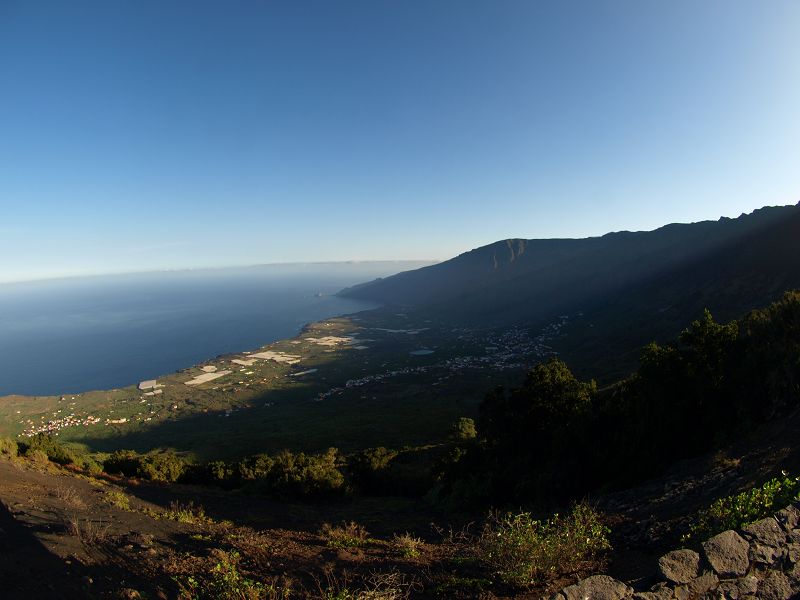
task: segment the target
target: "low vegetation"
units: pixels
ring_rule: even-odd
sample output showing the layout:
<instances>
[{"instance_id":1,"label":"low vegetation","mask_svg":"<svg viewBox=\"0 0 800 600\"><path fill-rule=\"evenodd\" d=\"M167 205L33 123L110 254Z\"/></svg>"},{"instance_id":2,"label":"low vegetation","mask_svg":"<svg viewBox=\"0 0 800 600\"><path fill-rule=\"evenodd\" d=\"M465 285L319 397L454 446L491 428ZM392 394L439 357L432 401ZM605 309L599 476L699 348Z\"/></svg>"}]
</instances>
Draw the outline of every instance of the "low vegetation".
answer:
<instances>
[{"instance_id":1,"label":"low vegetation","mask_svg":"<svg viewBox=\"0 0 800 600\"><path fill-rule=\"evenodd\" d=\"M243 575L240 570L241 555L235 551L226 551L217 549L212 552L215 563L208 574L188 576L178 580L182 593L182 597L213 600L261 600L265 598L290 598L290 589L276 595L274 588L271 595L267 594L268 590L263 584Z\"/></svg>"},{"instance_id":2,"label":"low vegetation","mask_svg":"<svg viewBox=\"0 0 800 600\"><path fill-rule=\"evenodd\" d=\"M10 458L12 459L18 456L18 447L17 443L13 440L5 437L0 437L0 458Z\"/></svg>"},{"instance_id":3,"label":"low vegetation","mask_svg":"<svg viewBox=\"0 0 800 600\"><path fill-rule=\"evenodd\" d=\"M510 390L499 388L487 396L479 408L477 444L463 443L460 455L447 468L436 495L451 505L500 505L530 501L540 507L555 507L602 487L623 487L656 475L678 460L699 455L738 438L758 425L800 407L800 292L789 292L779 302L727 324L716 323L708 311L681 334L678 340L668 344L649 344L642 352L640 368L633 375L607 388L598 389L594 382L580 382L561 359L554 358L531 369L522 385Z\"/></svg>"},{"instance_id":4,"label":"low vegetation","mask_svg":"<svg viewBox=\"0 0 800 600\"><path fill-rule=\"evenodd\" d=\"M334 526L326 523L321 528L319 534L325 539L328 546L332 548L343 549L360 547L365 545L369 540L367 530L361 525L355 522L351 521Z\"/></svg>"},{"instance_id":5,"label":"low vegetation","mask_svg":"<svg viewBox=\"0 0 800 600\"><path fill-rule=\"evenodd\" d=\"M395 534L392 540L393 545L404 558L417 558L420 554L420 550L423 544L422 539L414 536L407 532L402 534Z\"/></svg>"},{"instance_id":6,"label":"low vegetation","mask_svg":"<svg viewBox=\"0 0 800 600\"><path fill-rule=\"evenodd\" d=\"M716 500L706 509L700 511L688 534L684 537L684 541L695 540L702 541L725 530L738 529L773 514L794 500L800 499L800 477L792 477L785 473L779 477L773 478L758 487Z\"/></svg>"},{"instance_id":7,"label":"low vegetation","mask_svg":"<svg viewBox=\"0 0 800 600\"><path fill-rule=\"evenodd\" d=\"M608 537L610 531L601 521L599 515L586 504L577 504L568 515L561 516L557 514L546 520L537 520L528 512L517 513L493 514L486 524L478 544L479 557L502 582L518 586L526 586L547 581L561 575L572 573L596 558L602 552L610 548Z\"/></svg>"},{"instance_id":8,"label":"low vegetation","mask_svg":"<svg viewBox=\"0 0 800 600\"><path fill-rule=\"evenodd\" d=\"M158 517L182 523L191 524L206 524L211 523L214 521L205 514L205 510L201 505L196 505L192 502L184 503L173 501L168 508L168 509L158 515Z\"/></svg>"}]
</instances>

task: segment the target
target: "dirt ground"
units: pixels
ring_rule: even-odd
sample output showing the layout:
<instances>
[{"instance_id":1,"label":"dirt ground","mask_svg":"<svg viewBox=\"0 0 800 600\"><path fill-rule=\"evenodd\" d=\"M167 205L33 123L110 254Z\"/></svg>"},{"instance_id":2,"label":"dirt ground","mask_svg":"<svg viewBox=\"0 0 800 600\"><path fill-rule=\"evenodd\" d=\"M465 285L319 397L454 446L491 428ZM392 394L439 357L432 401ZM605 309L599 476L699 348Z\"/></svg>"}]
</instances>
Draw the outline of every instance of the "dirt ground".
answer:
<instances>
[{"instance_id":1,"label":"dirt ground","mask_svg":"<svg viewBox=\"0 0 800 600\"><path fill-rule=\"evenodd\" d=\"M262 597L278 598L289 588L297 597L322 598L381 577L390 577L413 598L540 598L550 590L536 589L514 593L489 584L485 570L470 557L470 538L464 522L451 523L420 500L401 498L361 498L322 505L287 503L208 487L160 484L105 476L92 478L64 468L20 459L0 461L0 592L1 598L187 598L199 595L191 581L235 563L237 576L261 581L267 588ZM658 556L678 546L693 514L716 498L744 489L784 470L800 473L800 449L796 444L800 415L795 414L716 454L677 464L665 476L628 490L610 493L591 499L611 523L613 550L603 570L641 589L653 581ZM330 539L319 532L324 523L336 524L357 521L369 532L357 547L331 547ZM421 540L414 556L404 554L393 536L407 532ZM552 585L568 584L582 573Z\"/></svg>"}]
</instances>

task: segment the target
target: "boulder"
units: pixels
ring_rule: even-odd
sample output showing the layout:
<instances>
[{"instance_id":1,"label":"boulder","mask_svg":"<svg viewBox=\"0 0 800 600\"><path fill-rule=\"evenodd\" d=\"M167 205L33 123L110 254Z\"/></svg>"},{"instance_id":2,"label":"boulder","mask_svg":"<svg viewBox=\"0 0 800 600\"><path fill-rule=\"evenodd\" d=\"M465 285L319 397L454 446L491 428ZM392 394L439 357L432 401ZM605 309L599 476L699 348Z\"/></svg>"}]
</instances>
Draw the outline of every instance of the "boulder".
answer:
<instances>
[{"instance_id":1,"label":"boulder","mask_svg":"<svg viewBox=\"0 0 800 600\"><path fill-rule=\"evenodd\" d=\"M760 580L751 574L738 579L725 581L720 583L717 589L726 598L733 600L737 600L744 597L754 595L757 591Z\"/></svg>"},{"instance_id":2,"label":"boulder","mask_svg":"<svg viewBox=\"0 0 800 600\"><path fill-rule=\"evenodd\" d=\"M633 589L621 582L605 575L595 575L581 581L574 585L564 588L561 592L565 600L624 600L632 597L633 593Z\"/></svg>"},{"instance_id":3,"label":"boulder","mask_svg":"<svg viewBox=\"0 0 800 600\"><path fill-rule=\"evenodd\" d=\"M734 531L728 530L717 535L702 544L708 562L719 576L723 578L739 577L747 573L749 566L749 560L748 556L749 546L747 542Z\"/></svg>"},{"instance_id":4,"label":"boulder","mask_svg":"<svg viewBox=\"0 0 800 600\"><path fill-rule=\"evenodd\" d=\"M769 566L775 566L782 561L786 553L785 549L762 544L757 542L754 542L750 544L749 557L751 563L757 563Z\"/></svg>"},{"instance_id":5,"label":"boulder","mask_svg":"<svg viewBox=\"0 0 800 600\"><path fill-rule=\"evenodd\" d=\"M660 571L663 577L670 582L681 584L687 583L698 577L701 557L697 552L689 549L683 549L670 552L661 557L658 562Z\"/></svg>"},{"instance_id":6,"label":"boulder","mask_svg":"<svg viewBox=\"0 0 800 600\"><path fill-rule=\"evenodd\" d=\"M798 527L798 523L800 523L800 511L793 505L791 505L778 512L775 516L777 520L787 533Z\"/></svg>"},{"instance_id":7,"label":"boulder","mask_svg":"<svg viewBox=\"0 0 800 600\"><path fill-rule=\"evenodd\" d=\"M719 578L713 573L707 572L687 584L678 586L674 589L674 597L677 600L693 600L700 597L704 597L704 595L716 589L719 583Z\"/></svg>"},{"instance_id":8,"label":"boulder","mask_svg":"<svg viewBox=\"0 0 800 600\"><path fill-rule=\"evenodd\" d=\"M763 545L775 548L781 546L786 543L786 533L775 518L769 517L751 524L743 528L743 534L745 538Z\"/></svg>"},{"instance_id":9,"label":"boulder","mask_svg":"<svg viewBox=\"0 0 800 600\"><path fill-rule=\"evenodd\" d=\"M757 596L763 600L788 600L793 597L793 591L789 579L781 571L771 570L765 576L761 582L758 589Z\"/></svg>"},{"instance_id":10,"label":"boulder","mask_svg":"<svg viewBox=\"0 0 800 600\"><path fill-rule=\"evenodd\" d=\"M787 547L787 557L789 562L793 565L800 563L800 544L789 544Z\"/></svg>"},{"instance_id":11,"label":"boulder","mask_svg":"<svg viewBox=\"0 0 800 600\"><path fill-rule=\"evenodd\" d=\"M655 586L646 592L635 593L632 600L672 600L674 597L673 590L665 584L662 584Z\"/></svg>"}]
</instances>

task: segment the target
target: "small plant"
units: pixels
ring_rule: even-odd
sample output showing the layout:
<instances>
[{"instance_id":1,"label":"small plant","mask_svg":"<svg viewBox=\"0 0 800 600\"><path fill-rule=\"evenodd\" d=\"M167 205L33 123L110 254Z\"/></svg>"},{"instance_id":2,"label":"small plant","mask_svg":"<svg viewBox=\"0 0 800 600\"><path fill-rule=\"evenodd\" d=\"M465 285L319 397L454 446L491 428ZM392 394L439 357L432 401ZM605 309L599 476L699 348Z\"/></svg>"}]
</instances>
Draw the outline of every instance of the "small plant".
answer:
<instances>
[{"instance_id":1,"label":"small plant","mask_svg":"<svg viewBox=\"0 0 800 600\"><path fill-rule=\"evenodd\" d=\"M465 441L474 439L477 437L477 433L475 423L473 419L464 417L460 417L451 427L450 438L456 441Z\"/></svg>"},{"instance_id":2,"label":"small plant","mask_svg":"<svg viewBox=\"0 0 800 600\"><path fill-rule=\"evenodd\" d=\"M342 549L359 547L365 545L368 540L368 531L362 526L353 521L346 522L339 526L334 526L324 523L320 531L320 535L326 538L328 547Z\"/></svg>"},{"instance_id":3,"label":"small plant","mask_svg":"<svg viewBox=\"0 0 800 600\"><path fill-rule=\"evenodd\" d=\"M193 502L185 504L175 501L173 501L167 510L160 514L162 518L188 524L207 524L214 521L206 515L203 507L199 505L195 506Z\"/></svg>"},{"instance_id":4,"label":"small plant","mask_svg":"<svg viewBox=\"0 0 800 600\"><path fill-rule=\"evenodd\" d=\"M392 541L394 546L404 558L417 558L420 554L420 548L423 543L421 539L415 537L408 533L405 533L401 535L395 534Z\"/></svg>"},{"instance_id":5,"label":"small plant","mask_svg":"<svg viewBox=\"0 0 800 600\"><path fill-rule=\"evenodd\" d=\"M192 598L228 600L259 600L263 598L278 599L289 598L288 594L272 585L268 587L243 575L240 571L240 554L235 551L228 552L216 549L211 553L216 562L208 575L200 578L191 576L182 581L177 581L187 596Z\"/></svg>"},{"instance_id":6,"label":"small plant","mask_svg":"<svg viewBox=\"0 0 800 600\"><path fill-rule=\"evenodd\" d=\"M324 571L325 583L317 579L318 593L314 596L326 600L406 600L412 592L419 589L419 585L416 580L396 571L382 573L374 572L366 576L356 577L346 571L337 575L329 565Z\"/></svg>"},{"instance_id":7,"label":"small plant","mask_svg":"<svg viewBox=\"0 0 800 600\"><path fill-rule=\"evenodd\" d=\"M785 471L780 476L769 480L761 486L733 495L718 499L706 509L699 512L695 524L691 526L689 533L683 537L683 541L702 540L730 529L739 529L758 520L766 517L800 497L800 477L790 477Z\"/></svg>"},{"instance_id":8,"label":"small plant","mask_svg":"<svg viewBox=\"0 0 800 600\"><path fill-rule=\"evenodd\" d=\"M608 539L609 529L601 523L599 515L586 504L577 504L569 515L561 516L557 514L547 520L535 520L530 513L491 514L479 541L478 552L482 560L503 582L519 586L525 586L546 581L563 574L574 572L583 564L592 559L600 552L611 548Z\"/></svg>"},{"instance_id":9,"label":"small plant","mask_svg":"<svg viewBox=\"0 0 800 600\"><path fill-rule=\"evenodd\" d=\"M91 520L93 519L80 520L77 516L73 516L65 525L67 532L71 535L75 536L84 546L90 546L103 543L109 536L110 523L105 523L101 520Z\"/></svg>"},{"instance_id":10,"label":"small plant","mask_svg":"<svg viewBox=\"0 0 800 600\"><path fill-rule=\"evenodd\" d=\"M57 498L61 500L66 504L74 508L85 508L86 505L84 501L77 490L73 487L65 485L57 485L52 494Z\"/></svg>"},{"instance_id":11,"label":"small plant","mask_svg":"<svg viewBox=\"0 0 800 600\"><path fill-rule=\"evenodd\" d=\"M107 490L104 495L104 501L113 506L122 510L131 511L130 498L123 492L119 490Z\"/></svg>"}]
</instances>

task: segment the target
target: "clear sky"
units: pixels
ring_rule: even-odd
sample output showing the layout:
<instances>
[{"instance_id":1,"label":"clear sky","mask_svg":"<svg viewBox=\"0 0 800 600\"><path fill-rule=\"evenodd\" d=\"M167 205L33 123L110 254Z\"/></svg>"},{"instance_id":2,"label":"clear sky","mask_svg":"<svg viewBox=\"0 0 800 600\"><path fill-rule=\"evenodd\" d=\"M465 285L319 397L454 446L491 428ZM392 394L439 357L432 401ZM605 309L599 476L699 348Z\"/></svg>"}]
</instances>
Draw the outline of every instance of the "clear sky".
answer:
<instances>
[{"instance_id":1,"label":"clear sky","mask_svg":"<svg viewBox=\"0 0 800 600\"><path fill-rule=\"evenodd\" d=\"M297 261L444 258L507 237L580 237L740 214L765 205L797 203L800 194L800 1L687 1L339 0L264 2L3 0L0 4L0 281L83 273Z\"/></svg>"}]
</instances>

